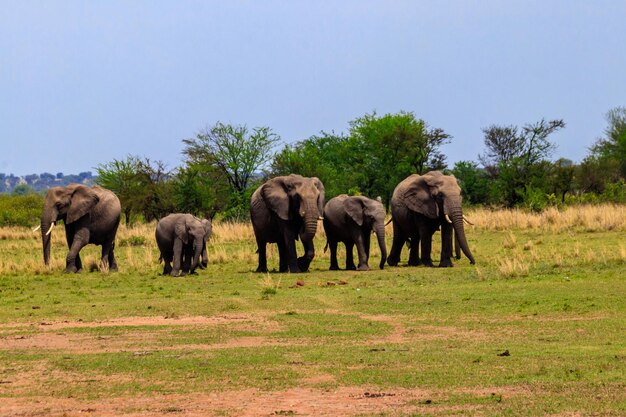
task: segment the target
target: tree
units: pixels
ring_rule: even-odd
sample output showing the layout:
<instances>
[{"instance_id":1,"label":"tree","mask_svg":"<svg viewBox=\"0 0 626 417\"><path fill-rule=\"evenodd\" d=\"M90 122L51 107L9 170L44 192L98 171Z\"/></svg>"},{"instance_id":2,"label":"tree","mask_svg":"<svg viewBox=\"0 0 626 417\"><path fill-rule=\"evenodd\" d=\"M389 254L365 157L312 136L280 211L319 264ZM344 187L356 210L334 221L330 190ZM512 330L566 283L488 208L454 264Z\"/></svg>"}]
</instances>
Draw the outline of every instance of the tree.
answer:
<instances>
[{"instance_id":1,"label":"tree","mask_svg":"<svg viewBox=\"0 0 626 417\"><path fill-rule=\"evenodd\" d=\"M221 172L231 188L228 216L240 218L247 216L248 204L247 192L251 182L260 170L265 169L273 156L272 150L280 138L268 127L254 127L250 133L246 125L235 126L218 122L214 125L197 134L196 138L183 140L184 146L183 153L186 157L186 162L188 166L194 165L206 172L217 171Z\"/></svg>"},{"instance_id":2,"label":"tree","mask_svg":"<svg viewBox=\"0 0 626 417\"><path fill-rule=\"evenodd\" d=\"M616 107L607 112L606 117L608 125L605 131L605 137L597 140L590 150L592 156L607 161L611 160L616 162L619 173L622 179L626 179L626 107Z\"/></svg>"},{"instance_id":3,"label":"tree","mask_svg":"<svg viewBox=\"0 0 626 417\"><path fill-rule=\"evenodd\" d=\"M126 224L130 226L132 212L140 209L140 201L138 197L141 192L141 182L137 175L139 171L140 161L139 157L130 155L123 160L114 160L110 162L100 164L95 168L97 173L97 184L114 192L120 200L125 219Z\"/></svg>"},{"instance_id":4,"label":"tree","mask_svg":"<svg viewBox=\"0 0 626 417\"><path fill-rule=\"evenodd\" d=\"M484 155L479 155L479 159L496 182L493 188L496 194L493 198L510 207L522 202L526 196L536 195L546 191L548 177L550 166L546 161L557 147L549 140L549 136L565 126L564 120L558 119L547 121L543 119L537 123L524 125L521 130L515 126L501 126L493 125L483 129L487 151Z\"/></svg>"},{"instance_id":5,"label":"tree","mask_svg":"<svg viewBox=\"0 0 626 417\"><path fill-rule=\"evenodd\" d=\"M486 170L479 167L477 163L472 161L459 161L454 166L451 172L458 180L463 193L464 200L472 204L485 204L489 202L489 179Z\"/></svg>"},{"instance_id":6,"label":"tree","mask_svg":"<svg viewBox=\"0 0 626 417\"><path fill-rule=\"evenodd\" d=\"M352 159L351 163L358 174L357 180L363 193L371 197L382 196L388 206L394 187L407 176L414 173L420 174L430 170L445 168L445 157L439 149L441 145L451 142L451 136L438 128L429 128L426 122L416 118L412 112L401 112L394 114L388 114L379 117L375 113L369 114L350 122L350 155Z\"/></svg>"},{"instance_id":7,"label":"tree","mask_svg":"<svg viewBox=\"0 0 626 417\"><path fill-rule=\"evenodd\" d=\"M553 194L561 197L561 203L565 203L565 198L567 193L572 191L574 182L575 168L573 161L565 158L560 158L553 164L551 183Z\"/></svg>"},{"instance_id":8,"label":"tree","mask_svg":"<svg viewBox=\"0 0 626 417\"><path fill-rule=\"evenodd\" d=\"M183 153L191 163L205 165L214 166L220 169L226 177L229 183L235 192L242 192L248 187L250 180L256 172L266 167L267 163L271 161L273 155L271 151L280 138L268 127L255 127L250 133L246 125L235 126L218 122L213 127L207 128L193 139L183 139L185 146Z\"/></svg>"},{"instance_id":9,"label":"tree","mask_svg":"<svg viewBox=\"0 0 626 417\"><path fill-rule=\"evenodd\" d=\"M214 169L206 171L206 167L197 165L188 165L179 169L173 179L173 197L176 211L189 213L206 218L212 218L217 212L221 211L227 206L229 185L220 173Z\"/></svg>"}]
</instances>

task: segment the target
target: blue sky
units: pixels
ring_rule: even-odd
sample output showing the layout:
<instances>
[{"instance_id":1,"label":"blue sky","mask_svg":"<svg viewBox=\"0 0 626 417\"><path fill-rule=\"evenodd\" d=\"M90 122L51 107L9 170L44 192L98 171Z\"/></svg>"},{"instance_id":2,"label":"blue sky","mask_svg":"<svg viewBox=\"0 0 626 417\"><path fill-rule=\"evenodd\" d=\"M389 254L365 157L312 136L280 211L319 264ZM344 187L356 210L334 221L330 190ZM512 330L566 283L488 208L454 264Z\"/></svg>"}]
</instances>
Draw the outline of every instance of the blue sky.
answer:
<instances>
[{"instance_id":1,"label":"blue sky","mask_svg":"<svg viewBox=\"0 0 626 417\"><path fill-rule=\"evenodd\" d=\"M347 132L349 121L373 111L382 114L405 110L454 136L453 143L444 147L450 165L459 160L474 160L484 150L482 128L492 124L521 125L543 119L563 118L568 126L553 137L558 146L555 156L580 161L606 126L605 113L613 107L626 105L626 1L529 0L525 1L295 1L156 1L14 1L0 0L0 172L22 175L45 172L79 173L130 154L166 162L171 169L181 165L182 139L194 136L200 129L218 122L270 127L286 142L296 142L322 131Z\"/></svg>"}]
</instances>

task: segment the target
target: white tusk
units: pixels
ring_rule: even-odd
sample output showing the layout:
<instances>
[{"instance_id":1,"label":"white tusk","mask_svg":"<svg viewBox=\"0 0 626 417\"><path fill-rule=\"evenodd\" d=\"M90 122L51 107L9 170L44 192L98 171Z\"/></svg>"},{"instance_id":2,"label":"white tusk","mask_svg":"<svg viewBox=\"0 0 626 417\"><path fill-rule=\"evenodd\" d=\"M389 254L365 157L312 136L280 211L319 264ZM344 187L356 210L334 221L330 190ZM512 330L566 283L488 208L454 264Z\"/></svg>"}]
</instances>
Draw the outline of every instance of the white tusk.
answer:
<instances>
[{"instance_id":1,"label":"white tusk","mask_svg":"<svg viewBox=\"0 0 626 417\"><path fill-rule=\"evenodd\" d=\"M445 213L445 218L448 223L452 224L452 222L448 215L446 214Z\"/></svg>"},{"instance_id":2,"label":"white tusk","mask_svg":"<svg viewBox=\"0 0 626 417\"><path fill-rule=\"evenodd\" d=\"M320 216L319 215L318 220L324 220L324 217Z\"/></svg>"},{"instance_id":3,"label":"white tusk","mask_svg":"<svg viewBox=\"0 0 626 417\"><path fill-rule=\"evenodd\" d=\"M468 220L465 216L464 214L463 216L463 220L469 225L474 225L473 223Z\"/></svg>"},{"instance_id":4,"label":"white tusk","mask_svg":"<svg viewBox=\"0 0 626 417\"><path fill-rule=\"evenodd\" d=\"M49 229L46 233L46 236L50 234L51 233L54 226L55 226L55 222L52 222L52 223Z\"/></svg>"},{"instance_id":5,"label":"white tusk","mask_svg":"<svg viewBox=\"0 0 626 417\"><path fill-rule=\"evenodd\" d=\"M35 232L41 228L41 225L39 225L31 231Z\"/></svg>"}]
</instances>

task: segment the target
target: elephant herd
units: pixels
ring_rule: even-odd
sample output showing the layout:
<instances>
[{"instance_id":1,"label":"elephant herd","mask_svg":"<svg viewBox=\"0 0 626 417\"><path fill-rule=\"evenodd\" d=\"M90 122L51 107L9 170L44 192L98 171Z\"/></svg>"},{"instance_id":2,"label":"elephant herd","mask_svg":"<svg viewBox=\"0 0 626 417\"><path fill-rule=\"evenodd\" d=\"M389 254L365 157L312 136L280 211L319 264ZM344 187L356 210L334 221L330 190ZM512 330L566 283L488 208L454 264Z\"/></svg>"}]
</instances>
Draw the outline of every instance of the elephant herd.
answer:
<instances>
[{"instance_id":1,"label":"elephant herd","mask_svg":"<svg viewBox=\"0 0 626 417\"><path fill-rule=\"evenodd\" d=\"M361 196L338 195L325 203L325 190L321 180L293 174L272 178L256 189L251 198L250 214L258 249L258 272L268 272L266 249L267 243L276 243L278 247L280 272L306 272L315 254L313 240L317 230L318 220L322 219L330 252L330 270L338 270L337 247L340 241L346 246L346 270L369 270L370 236L375 233L381 254L379 266L382 270L385 263L395 267L399 262L404 245L409 247L408 265L434 266L431 256L432 236L437 230L441 230L442 242L439 267L452 267L453 241L457 244L456 258L460 259L459 247L471 263L476 263L465 238L464 222L469 222L463 214L461 206L461 190L454 176L445 175L438 171L432 171L422 175L411 175L396 186L390 203L393 226L393 241L391 250L388 255L385 240L385 209L381 201ZM69 250L66 259L66 272L81 272L82 264L79 253L84 246L91 243L102 246L101 266L112 271L118 270L114 252L116 232L120 221L121 205L115 193L98 186L88 187L78 183L63 187L50 188L46 196L40 224L45 265L49 265L52 229L60 219L64 222ZM211 221L183 213L174 213L163 218L157 223L155 236L164 266L163 273L175 276L195 273L195 269L207 267L208 262L206 244L212 230ZM296 240L301 240L304 251L303 256L297 257ZM358 264L353 259L353 247L357 248Z\"/></svg>"}]
</instances>

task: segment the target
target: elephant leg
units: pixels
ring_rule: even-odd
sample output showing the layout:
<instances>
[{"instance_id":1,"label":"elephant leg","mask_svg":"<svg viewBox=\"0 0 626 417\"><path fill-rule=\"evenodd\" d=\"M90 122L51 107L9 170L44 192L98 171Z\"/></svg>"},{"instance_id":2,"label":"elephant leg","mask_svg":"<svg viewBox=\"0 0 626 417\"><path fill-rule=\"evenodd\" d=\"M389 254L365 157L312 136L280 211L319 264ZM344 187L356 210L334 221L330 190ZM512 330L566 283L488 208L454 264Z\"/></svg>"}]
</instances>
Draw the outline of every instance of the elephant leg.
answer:
<instances>
[{"instance_id":1,"label":"elephant leg","mask_svg":"<svg viewBox=\"0 0 626 417\"><path fill-rule=\"evenodd\" d=\"M267 242L258 238L257 239L256 238L257 242L258 251L257 249L258 255L258 266L256 270L256 272L268 272L267 265L266 248Z\"/></svg>"},{"instance_id":2,"label":"elephant leg","mask_svg":"<svg viewBox=\"0 0 626 417\"><path fill-rule=\"evenodd\" d=\"M109 269L110 264L109 259L112 248L112 242L108 241L102 244L101 256L100 265L101 270L105 271Z\"/></svg>"},{"instance_id":3,"label":"elephant leg","mask_svg":"<svg viewBox=\"0 0 626 417\"><path fill-rule=\"evenodd\" d=\"M334 240L330 240L329 239L328 244L330 251L330 270L339 270L337 255L337 252L338 242Z\"/></svg>"},{"instance_id":4,"label":"elephant leg","mask_svg":"<svg viewBox=\"0 0 626 417\"><path fill-rule=\"evenodd\" d=\"M421 264L419 256L420 237L419 234L414 234L410 240L409 258L408 265L411 266L417 266Z\"/></svg>"},{"instance_id":5,"label":"elephant leg","mask_svg":"<svg viewBox=\"0 0 626 417\"><path fill-rule=\"evenodd\" d=\"M421 252L421 262L426 266L432 267L433 263L431 255L432 249L432 237L434 233L434 229L433 232L425 227L420 228Z\"/></svg>"},{"instance_id":6,"label":"elephant leg","mask_svg":"<svg viewBox=\"0 0 626 417\"><path fill-rule=\"evenodd\" d=\"M295 233L291 231L287 225L281 225L281 237L285 246L286 258L286 262L288 266L289 272L294 273L301 272L300 267L298 265L299 259L298 261L295 240Z\"/></svg>"},{"instance_id":7,"label":"elephant leg","mask_svg":"<svg viewBox=\"0 0 626 417\"><path fill-rule=\"evenodd\" d=\"M314 248L314 244L312 240L308 241L301 241L304 249L304 255L296 260L299 268L300 272L304 272L308 271L310 264L314 257L315 253Z\"/></svg>"},{"instance_id":8,"label":"elephant leg","mask_svg":"<svg viewBox=\"0 0 626 417\"><path fill-rule=\"evenodd\" d=\"M279 256L279 272L284 273L288 272L289 271L287 259L288 259L287 251L285 243L281 240L280 239L277 243L278 250Z\"/></svg>"},{"instance_id":9,"label":"elephant leg","mask_svg":"<svg viewBox=\"0 0 626 417\"><path fill-rule=\"evenodd\" d=\"M354 263L353 252L354 242L350 241L351 242L343 242L345 243L346 251L346 270L356 270L356 267Z\"/></svg>"},{"instance_id":10,"label":"elephant leg","mask_svg":"<svg viewBox=\"0 0 626 417\"><path fill-rule=\"evenodd\" d=\"M179 276L181 272L181 264L183 249L183 241L177 238L174 239L173 254L173 265L172 269L170 273L171 276Z\"/></svg>"},{"instance_id":11,"label":"elephant leg","mask_svg":"<svg viewBox=\"0 0 626 417\"><path fill-rule=\"evenodd\" d=\"M80 272L82 269L82 262L79 256L79 252L82 248L88 244L89 240L89 234L88 230L84 229L76 233L73 237L71 246L69 251L66 257L66 267L65 272L70 273Z\"/></svg>"},{"instance_id":12,"label":"elephant leg","mask_svg":"<svg viewBox=\"0 0 626 417\"><path fill-rule=\"evenodd\" d=\"M452 242L453 236L453 229L451 224L444 222L441 226L441 235L442 241L441 256L440 260L439 267L453 267L452 259L453 251Z\"/></svg>"},{"instance_id":13,"label":"elephant leg","mask_svg":"<svg viewBox=\"0 0 626 417\"><path fill-rule=\"evenodd\" d=\"M393 238L392 247L388 256L387 261L388 265L393 266L397 266L400 260L401 254L403 247L404 243L406 242L407 236L401 231L399 226L394 222L393 225Z\"/></svg>"},{"instance_id":14,"label":"elephant leg","mask_svg":"<svg viewBox=\"0 0 626 417\"><path fill-rule=\"evenodd\" d=\"M368 230L363 233L364 244L365 254L365 263L368 264L369 262L370 250L371 236L371 232Z\"/></svg>"},{"instance_id":15,"label":"elephant leg","mask_svg":"<svg viewBox=\"0 0 626 417\"><path fill-rule=\"evenodd\" d=\"M360 229L354 233L354 240L356 245L358 258L359 262L358 265L357 270L364 271L369 270L367 262L366 242L366 238Z\"/></svg>"},{"instance_id":16,"label":"elephant leg","mask_svg":"<svg viewBox=\"0 0 626 417\"><path fill-rule=\"evenodd\" d=\"M114 240L111 244L111 248L108 255L109 271L113 272L117 272L118 270L118 265L117 265L114 253L115 247L115 243Z\"/></svg>"},{"instance_id":17,"label":"elephant leg","mask_svg":"<svg viewBox=\"0 0 626 417\"><path fill-rule=\"evenodd\" d=\"M163 275L170 275L172 270L171 259L167 259L163 258L164 262L164 266Z\"/></svg>"}]
</instances>

